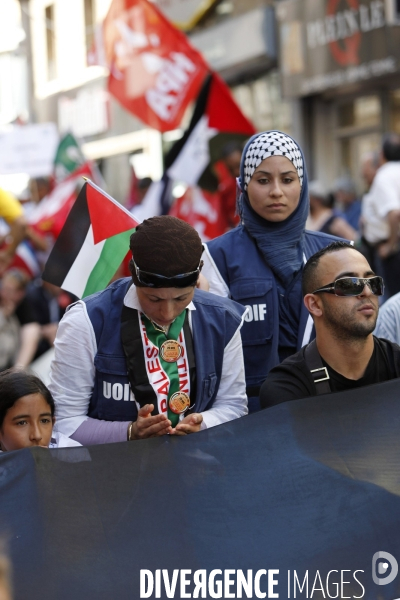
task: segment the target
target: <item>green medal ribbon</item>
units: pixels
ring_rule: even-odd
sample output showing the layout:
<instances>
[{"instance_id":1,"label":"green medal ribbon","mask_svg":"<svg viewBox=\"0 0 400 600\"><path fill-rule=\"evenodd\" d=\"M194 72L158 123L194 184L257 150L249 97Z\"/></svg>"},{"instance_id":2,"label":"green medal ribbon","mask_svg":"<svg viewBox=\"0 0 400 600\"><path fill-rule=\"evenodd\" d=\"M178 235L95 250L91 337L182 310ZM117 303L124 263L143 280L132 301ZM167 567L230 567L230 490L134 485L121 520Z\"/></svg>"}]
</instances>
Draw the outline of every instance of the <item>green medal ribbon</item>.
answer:
<instances>
[{"instance_id":1,"label":"green medal ribbon","mask_svg":"<svg viewBox=\"0 0 400 600\"><path fill-rule=\"evenodd\" d=\"M142 312L141 317L145 326L148 339L160 350L161 345L167 340L172 340L177 341L185 320L186 314L186 308L172 323L167 334L157 330L149 319ZM169 399L174 393L179 392L179 378L177 362L170 363L163 360L159 351L159 355L158 357L163 368L169 378L170 383L167 401L168 414L168 418L171 422L173 428L179 423L180 415L172 412L169 407Z\"/></svg>"}]
</instances>

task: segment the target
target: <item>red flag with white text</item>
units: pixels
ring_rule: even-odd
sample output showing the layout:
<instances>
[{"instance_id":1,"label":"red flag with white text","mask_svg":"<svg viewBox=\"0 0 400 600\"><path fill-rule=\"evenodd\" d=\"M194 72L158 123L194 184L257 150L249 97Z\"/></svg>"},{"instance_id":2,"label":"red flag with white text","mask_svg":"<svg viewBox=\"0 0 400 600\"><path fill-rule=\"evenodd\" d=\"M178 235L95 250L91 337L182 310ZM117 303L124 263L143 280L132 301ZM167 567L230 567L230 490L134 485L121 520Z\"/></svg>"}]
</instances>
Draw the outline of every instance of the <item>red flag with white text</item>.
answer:
<instances>
[{"instance_id":1,"label":"red flag with white text","mask_svg":"<svg viewBox=\"0 0 400 600\"><path fill-rule=\"evenodd\" d=\"M163 132L177 128L189 103L195 98L209 69L201 54L191 46L186 36L168 21L155 4L146 0L113 0L103 25L105 59L110 71L108 86L109 91L125 108L151 127Z\"/></svg>"}]
</instances>

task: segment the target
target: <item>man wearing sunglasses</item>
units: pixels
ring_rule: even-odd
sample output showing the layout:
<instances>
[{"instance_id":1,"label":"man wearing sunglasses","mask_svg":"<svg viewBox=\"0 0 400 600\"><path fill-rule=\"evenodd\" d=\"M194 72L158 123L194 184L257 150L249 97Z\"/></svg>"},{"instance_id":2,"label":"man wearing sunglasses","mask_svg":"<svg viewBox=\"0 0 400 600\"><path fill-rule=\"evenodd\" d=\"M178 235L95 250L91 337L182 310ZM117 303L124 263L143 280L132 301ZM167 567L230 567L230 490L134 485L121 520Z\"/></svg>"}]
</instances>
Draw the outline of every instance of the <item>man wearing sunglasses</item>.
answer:
<instances>
[{"instance_id":1,"label":"man wearing sunglasses","mask_svg":"<svg viewBox=\"0 0 400 600\"><path fill-rule=\"evenodd\" d=\"M55 344L55 358L51 367L50 387L56 402L58 430L84 445L140 439L164 435L186 435L248 414L240 331L246 309L237 303L196 289L202 266L202 244L196 230L176 217L164 216L146 220L138 226L130 241L133 258L130 263L131 277L115 281L105 290L76 303L66 314L60 324Z\"/></svg>"},{"instance_id":2,"label":"man wearing sunglasses","mask_svg":"<svg viewBox=\"0 0 400 600\"><path fill-rule=\"evenodd\" d=\"M261 389L261 406L265 408L286 401L355 388L389 380L400 376L400 347L393 343L373 336L378 314L379 296L383 295L384 287L382 278L375 275L364 256L349 244L337 241L312 256L305 265L303 273L303 288L304 302L314 321L316 336L315 340L271 370Z\"/></svg>"}]
</instances>

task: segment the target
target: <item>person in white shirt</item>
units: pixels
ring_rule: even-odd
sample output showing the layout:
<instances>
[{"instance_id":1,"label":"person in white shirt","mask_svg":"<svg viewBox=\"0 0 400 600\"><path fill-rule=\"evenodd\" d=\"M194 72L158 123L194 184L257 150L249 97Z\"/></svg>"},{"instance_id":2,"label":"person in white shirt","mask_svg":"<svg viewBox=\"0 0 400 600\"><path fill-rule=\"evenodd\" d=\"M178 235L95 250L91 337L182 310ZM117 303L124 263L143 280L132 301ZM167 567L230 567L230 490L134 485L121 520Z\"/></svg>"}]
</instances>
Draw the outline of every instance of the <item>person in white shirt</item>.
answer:
<instances>
[{"instance_id":1,"label":"person in white shirt","mask_svg":"<svg viewBox=\"0 0 400 600\"><path fill-rule=\"evenodd\" d=\"M382 164L377 171L369 192L363 197L362 214L364 229L364 237L369 245L373 246L381 261L384 279L390 296L400 291L400 256L399 235L400 213L400 136L392 133L385 136L382 144L381 158Z\"/></svg>"},{"instance_id":2,"label":"person in white shirt","mask_svg":"<svg viewBox=\"0 0 400 600\"><path fill-rule=\"evenodd\" d=\"M221 298L195 288L198 283L202 266L202 243L196 231L189 225L174 217L162 216L145 220L131 237L130 246L133 256L130 265L132 277L117 280L104 290L73 305L61 320L55 342L55 356L51 369L49 386L55 399L57 418L56 429L84 445L134 440L163 435L185 435L246 415L248 411L245 385L243 355L240 332L246 312L246 308L226 298Z\"/></svg>"},{"instance_id":3,"label":"person in white shirt","mask_svg":"<svg viewBox=\"0 0 400 600\"><path fill-rule=\"evenodd\" d=\"M39 378L34 375L23 370L10 369L0 373L0 451L4 452L34 447L54 448L72 446L80 446L79 443L63 435L57 434L53 435L53 427L55 420L55 407L53 398L49 390Z\"/></svg>"},{"instance_id":4,"label":"person in white shirt","mask_svg":"<svg viewBox=\"0 0 400 600\"><path fill-rule=\"evenodd\" d=\"M400 345L400 291L385 302L384 302L380 309L376 326L374 333L374 336L384 338L399 345Z\"/></svg>"}]
</instances>

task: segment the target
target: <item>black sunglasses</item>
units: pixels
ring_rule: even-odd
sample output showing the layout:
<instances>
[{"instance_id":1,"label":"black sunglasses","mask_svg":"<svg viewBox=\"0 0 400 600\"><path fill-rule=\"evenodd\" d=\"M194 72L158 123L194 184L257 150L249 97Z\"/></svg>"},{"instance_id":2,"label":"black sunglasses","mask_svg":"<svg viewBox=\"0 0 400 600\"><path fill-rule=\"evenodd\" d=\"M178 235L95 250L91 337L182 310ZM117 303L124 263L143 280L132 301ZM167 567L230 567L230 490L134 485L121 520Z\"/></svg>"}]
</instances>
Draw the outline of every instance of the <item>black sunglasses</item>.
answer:
<instances>
[{"instance_id":1,"label":"black sunglasses","mask_svg":"<svg viewBox=\"0 0 400 600\"><path fill-rule=\"evenodd\" d=\"M368 285L374 295L381 296L384 292L384 283L382 277L378 276L368 277L370 278L348 277L340 278L325 286L314 291L314 294L321 292L330 293L340 297L353 296L358 296L363 292L365 285Z\"/></svg>"},{"instance_id":2,"label":"black sunglasses","mask_svg":"<svg viewBox=\"0 0 400 600\"><path fill-rule=\"evenodd\" d=\"M203 261L200 261L198 268L194 271L169 277L154 273L151 273L143 270L138 267L133 258L131 259L134 266L136 276L139 282L148 287L162 288L165 287L175 287L182 288L191 286L196 284L200 272L203 265Z\"/></svg>"}]
</instances>

